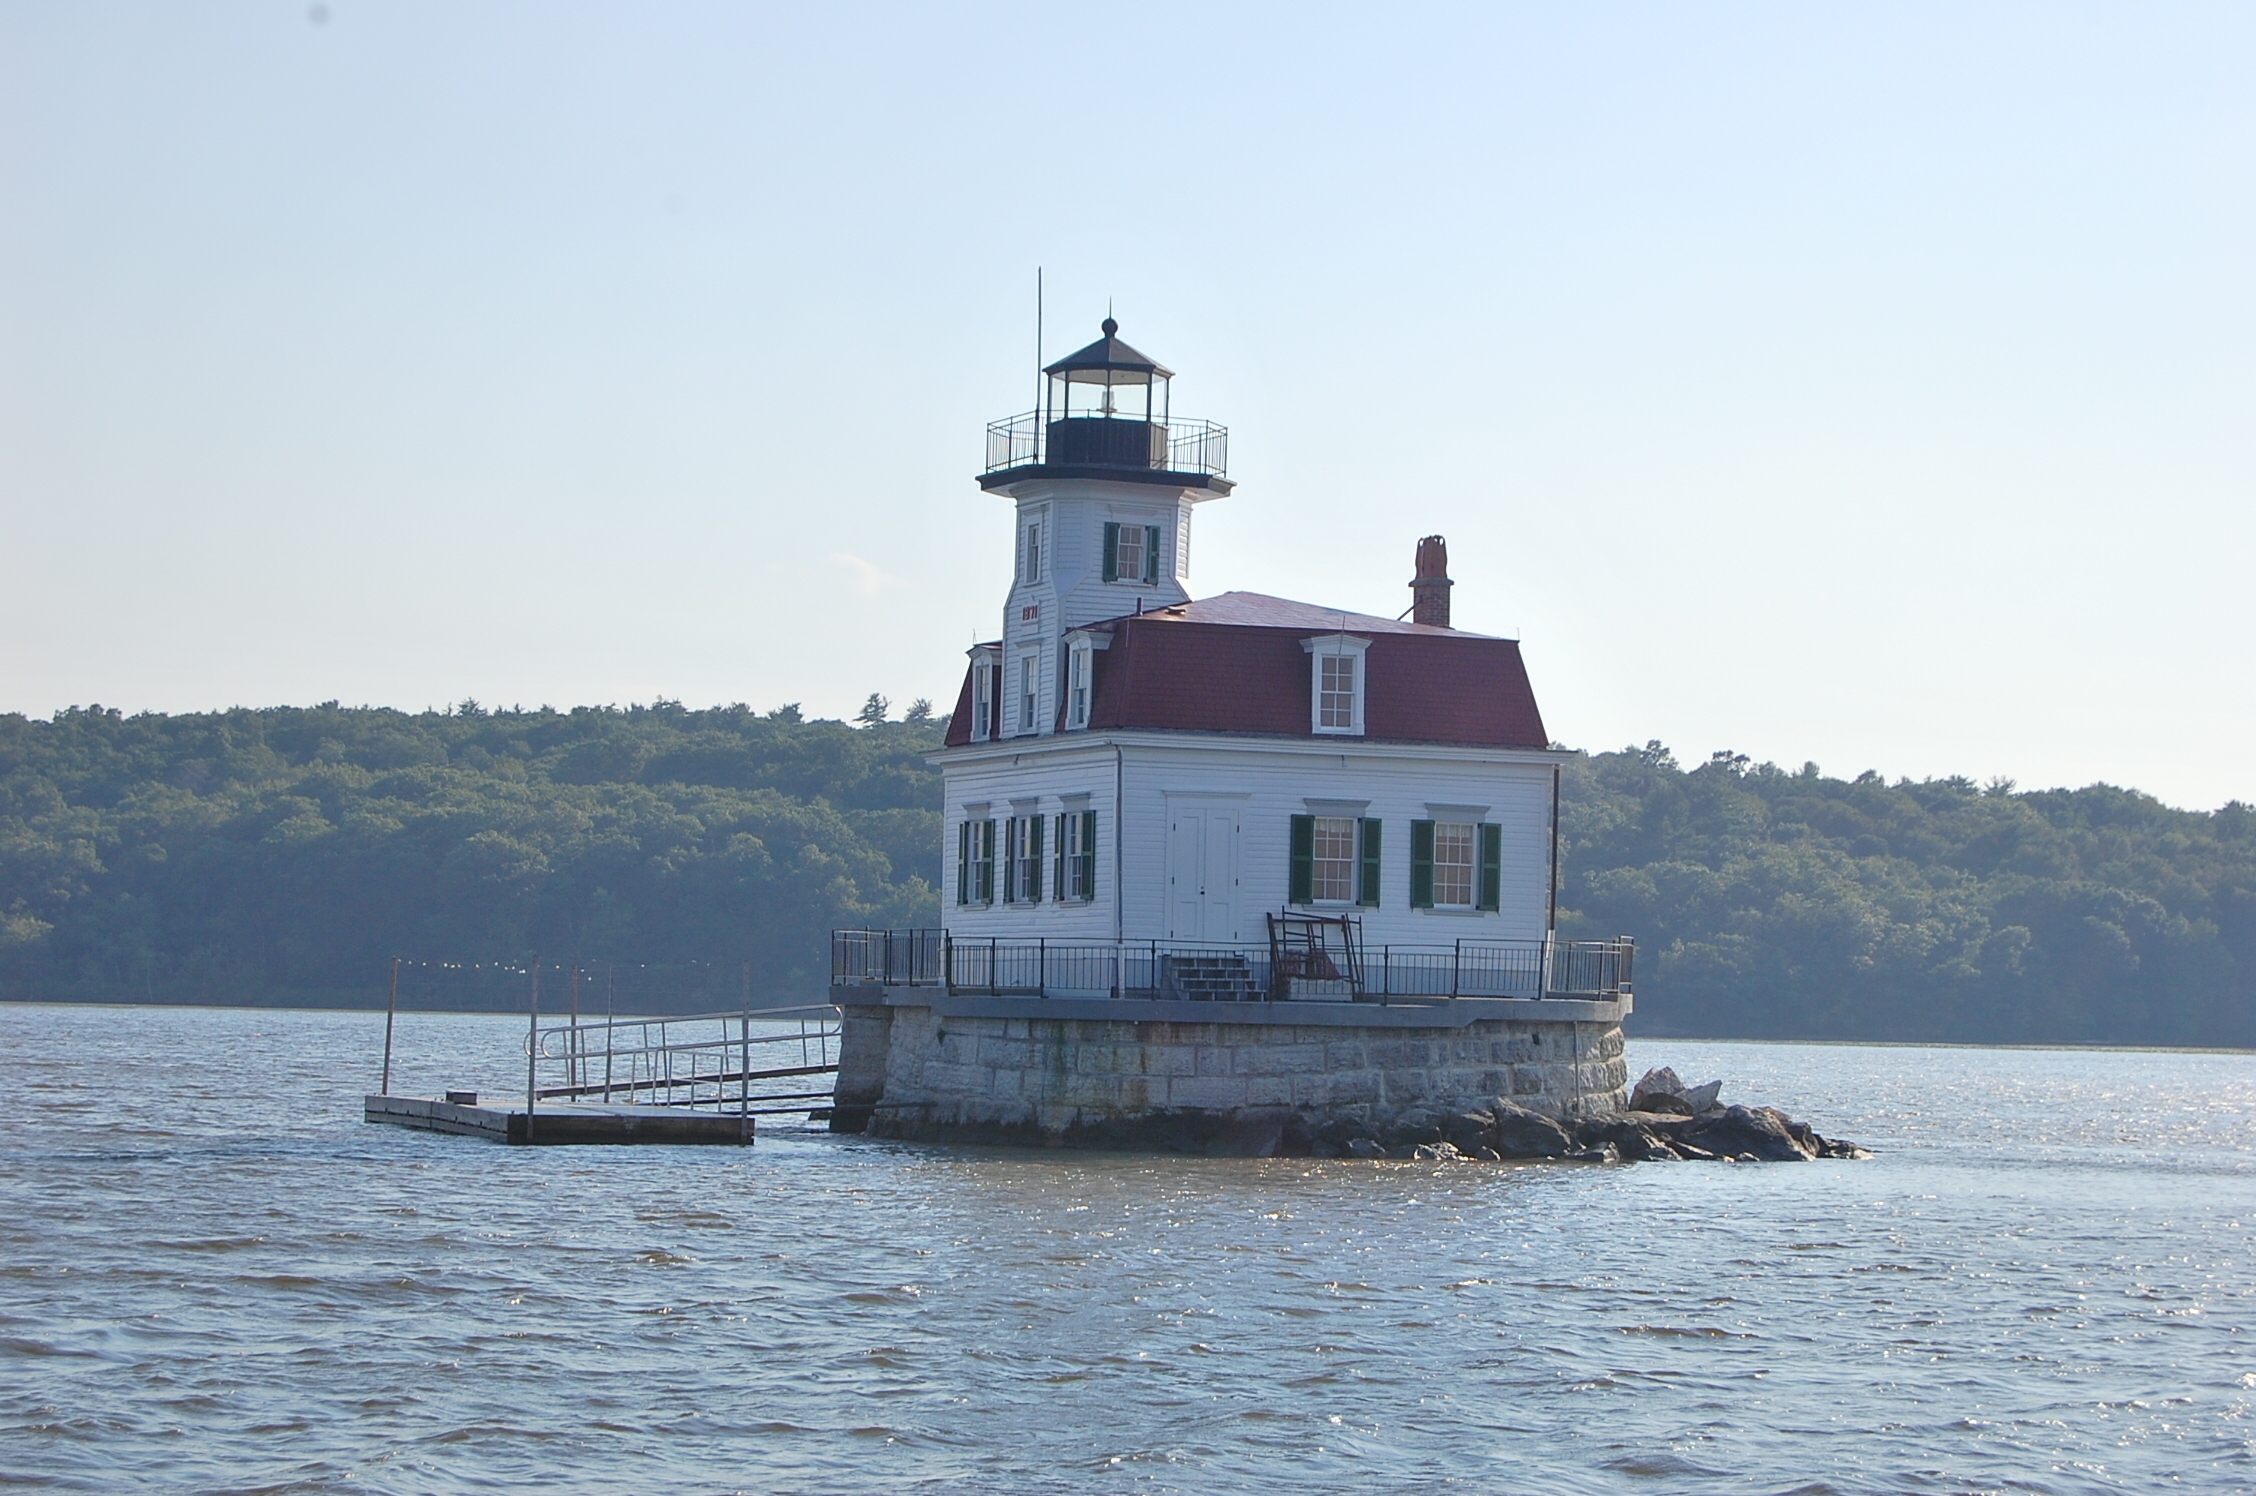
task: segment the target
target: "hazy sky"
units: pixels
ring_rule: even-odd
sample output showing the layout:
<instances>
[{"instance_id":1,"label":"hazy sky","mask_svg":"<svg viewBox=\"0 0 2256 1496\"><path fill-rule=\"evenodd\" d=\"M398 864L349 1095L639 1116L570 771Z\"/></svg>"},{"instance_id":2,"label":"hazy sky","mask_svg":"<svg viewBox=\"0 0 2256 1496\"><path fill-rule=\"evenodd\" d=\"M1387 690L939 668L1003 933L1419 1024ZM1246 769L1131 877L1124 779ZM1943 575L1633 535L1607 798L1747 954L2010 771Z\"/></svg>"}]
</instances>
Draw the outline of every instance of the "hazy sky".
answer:
<instances>
[{"instance_id":1,"label":"hazy sky","mask_svg":"<svg viewBox=\"0 0 2256 1496\"><path fill-rule=\"evenodd\" d=\"M1552 735L1594 749L1662 737L1688 762L1721 747L1830 771L2132 784L2191 807L2256 796L2256 443L2256 10L2244 6L1034 6L1021 9L410 3L117 5L0 3L0 711L299 703L749 702L849 715L870 690L951 704L968 642L996 633L1011 559L1007 502L976 489L984 423L1034 402L1034 267L1047 267L1049 355L1087 342L1112 297L1126 339L1176 368L1175 410L1228 423L1237 494L1199 510L1192 590L1254 589L1389 616L1405 608L1415 538L1448 535L1460 625L1521 636Z\"/></svg>"}]
</instances>

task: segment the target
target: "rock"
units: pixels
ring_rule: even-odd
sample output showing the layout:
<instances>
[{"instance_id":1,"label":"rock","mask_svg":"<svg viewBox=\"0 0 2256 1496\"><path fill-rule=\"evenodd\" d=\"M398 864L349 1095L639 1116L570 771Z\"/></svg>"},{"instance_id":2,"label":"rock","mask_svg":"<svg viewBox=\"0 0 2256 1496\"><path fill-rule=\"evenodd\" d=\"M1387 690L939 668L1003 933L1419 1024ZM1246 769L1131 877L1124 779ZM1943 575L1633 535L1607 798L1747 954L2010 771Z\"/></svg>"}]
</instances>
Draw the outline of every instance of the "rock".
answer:
<instances>
[{"instance_id":1,"label":"rock","mask_svg":"<svg viewBox=\"0 0 2256 1496\"><path fill-rule=\"evenodd\" d=\"M1418 1144L1412 1149L1411 1156L1417 1161L1456 1161L1463 1157L1457 1148L1447 1141L1434 1144Z\"/></svg>"},{"instance_id":2,"label":"rock","mask_svg":"<svg viewBox=\"0 0 2256 1496\"><path fill-rule=\"evenodd\" d=\"M1373 1159L1385 1157L1387 1152L1384 1146L1373 1139L1366 1137L1358 1137L1349 1140L1344 1147L1348 1155L1359 1159Z\"/></svg>"},{"instance_id":3,"label":"rock","mask_svg":"<svg viewBox=\"0 0 2256 1496\"><path fill-rule=\"evenodd\" d=\"M1573 1143L1565 1129L1552 1118L1499 1098L1493 1104L1496 1129L1491 1144L1503 1158L1511 1159L1564 1157L1572 1151Z\"/></svg>"},{"instance_id":4,"label":"rock","mask_svg":"<svg viewBox=\"0 0 2256 1496\"><path fill-rule=\"evenodd\" d=\"M1359 1137L1366 1137L1370 1134L1367 1124L1348 1118L1337 1118L1322 1125L1317 1131L1317 1139L1338 1149L1344 1151L1350 1142Z\"/></svg>"},{"instance_id":5,"label":"rock","mask_svg":"<svg viewBox=\"0 0 2256 1496\"><path fill-rule=\"evenodd\" d=\"M1671 1146L1679 1159L1691 1161L1717 1161L1719 1156L1708 1150L1680 1139L1672 1141Z\"/></svg>"},{"instance_id":6,"label":"rock","mask_svg":"<svg viewBox=\"0 0 2256 1496\"><path fill-rule=\"evenodd\" d=\"M1459 1152L1468 1156L1489 1145L1495 1135L1495 1119L1488 1112L1468 1111L1444 1119L1441 1124L1442 1138Z\"/></svg>"},{"instance_id":7,"label":"rock","mask_svg":"<svg viewBox=\"0 0 2256 1496\"><path fill-rule=\"evenodd\" d=\"M1476 1150L1473 1156L1482 1162L1493 1162L1502 1161L1502 1156L1492 1147L1483 1146Z\"/></svg>"},{"instance_id":8,"label":"rock","mask_svg":"<svg viewBox=\"0 0 2256 1496\"><path fill-rule=\"evenodd\" d=\"M1409 1115L1382 1129L1381 1138L1391 1148L1435 1144L1443 1141L1442 1129L1431 1116Z\"/></svg>"},{"instance_id":9,"label":"rock","mask_svg":"<svg viewBox=\"0 0 2256 1496\"><path fill-rule=\"evenodd\" d=\"M1308 1156L1315 1158L1337 1158L1343 1155L1343 1147L1323 1139L1317 1139L1310 1146Z\"/></svg>"},{"instance_id":10,"label":"rock","mask_svg":"<svg viewBox=\"0 0 2256 1496\"><path fill-rule=\"evenodd\" d=\"M1698 1109L1683 1095L1660 1093L1644 1093L1638 1099L1638 1108L1648 1113L1674 1115L1688 1118L1697 1115Z\"/></svg>"},{"instance_id":11,"label":"rock","mask_svg":"<svg viewBox=\"0 0 2256 1496\"><path fill-rule=\"evenodd\" d=\"M1798 1126L1805 1136L1815 1137L1804 1124L1797 1124L1772 1107L1753 1108L1736 1105L1694 1119L1677 1133L1681 1139L1711 1151L1735 1157L1748 1154L1765 1161L1806 1161L1816 1156L1816 1149L1795 1134Z\"/></svg>"},{"instance_id":12,"label":"rock","mask_svg":"<svg viewBox=\"0 0 2256 1496\"><path fill-rule=\"evenodd\" d=\"M1718 1108L1718 1100L1722 1084L1721 1080L1714 1080L1696 1087L1688 1088L1681 1097L1691 1108L1690 1114L1696 1116Z\"/></svg>"},{"instance_id":13,"label":"rock","mask_svg":"<svg viewBox=\"0 0 2256 1496\"><path fill-rule=\"evenodd\" d=\"M1617 1164L1621 1161L1621 1155L1613 1145L1609 1143L1593 1148L1575 1150L1565 1155L1569 1161L1590 1163Z\"/></svg>"},{"instance_id":14,"label":"rock","mask_svg":"<svg viewBox=\"0 0 2256 1496\"><path fill-rule=\"evenodd\" d=\"M1678 1156L1672 1145L1655 1134L1641 1134L1628 1146L1620 1148L1620 1155L1625 1162L1645 1162L1674 1161Z\"/></svg>"},{"instance_id":15,"label":"rock","mask_svg":"<svg viewBox=\"0 0 2256 1496\"><path fill-rule=\"evenodd\" d=\"M1681 1097L1687 1089L1671 1068L1649 1069L1632 1090L1631 1108L1635 1110L1656 1110L1647 1103L1657 1097Z\"/></svg>"},{"instance_id":16,"label":"rock","mask_svg":"<svg viewBox=\"0 0 2256 1496\"><path fill-rule=\"evenodd\" d=\"M1730 1161L1734 1163L1758 1163L1764 1161L1752 1152L1744 1152L1733 1157Z\"/></svg>"}]
</instances>

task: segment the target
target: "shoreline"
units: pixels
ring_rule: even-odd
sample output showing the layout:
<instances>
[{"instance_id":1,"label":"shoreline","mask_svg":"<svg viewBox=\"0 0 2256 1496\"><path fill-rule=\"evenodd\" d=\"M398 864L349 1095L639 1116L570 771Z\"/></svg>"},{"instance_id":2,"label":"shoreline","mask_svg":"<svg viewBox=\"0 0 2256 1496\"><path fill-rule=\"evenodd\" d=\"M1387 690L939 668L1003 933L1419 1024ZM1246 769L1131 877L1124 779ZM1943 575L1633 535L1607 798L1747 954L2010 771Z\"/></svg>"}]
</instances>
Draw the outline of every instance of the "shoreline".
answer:
<instances>
[{"instance_id":1,"label":"shoreline","mask_svg":"<svg viewBox=\"0 0 2256 1496\"><path fill-rule=\"evenodd\" d=\"M1813 1046L2077 1053L2085 1052L2226 1055L2256 1055L2256 1048L2228 1046L2134 1045L2071 1041L1985 1043L1945 1040L1666 1035L1627 1033L1624 1041L1644 1045L1674 1043ZM135 1009L204 1009L218 1011L363 1013L379 1016L386 1011L383 1003L284 1003L173 1001L125 1001L0 995L0 1006L27 1007ZM402 1004L396 1011L401 1015L524 1017L524 1007L413 1007ZM674 1016L669 1010L633 1011L621 1007L620 1017Z\"/></svg>"}]
</instances>

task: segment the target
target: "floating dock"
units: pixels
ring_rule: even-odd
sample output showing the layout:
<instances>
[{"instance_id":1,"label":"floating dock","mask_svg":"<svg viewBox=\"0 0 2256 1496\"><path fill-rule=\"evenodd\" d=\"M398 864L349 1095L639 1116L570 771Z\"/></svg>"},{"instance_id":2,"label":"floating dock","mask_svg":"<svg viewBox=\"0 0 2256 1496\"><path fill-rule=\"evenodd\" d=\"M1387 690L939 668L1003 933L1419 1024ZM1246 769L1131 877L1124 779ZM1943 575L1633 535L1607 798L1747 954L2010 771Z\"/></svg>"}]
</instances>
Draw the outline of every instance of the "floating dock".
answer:
<instances>
[{"instance_id":1,"label":"floating dock","mask_svg":"<svg viewBox=\"0 0 2256 1496\"><path fill-rule=\"evenodd\" d=\"M535 1112L436 1098L367 1094L364 1099L366 1122L475 1137L514 1145L679 1144L748 1145L754 1142L755 1118L749 1114L653 1105L566 1103L540 1106Z\"/></svg>"}]
</instances>

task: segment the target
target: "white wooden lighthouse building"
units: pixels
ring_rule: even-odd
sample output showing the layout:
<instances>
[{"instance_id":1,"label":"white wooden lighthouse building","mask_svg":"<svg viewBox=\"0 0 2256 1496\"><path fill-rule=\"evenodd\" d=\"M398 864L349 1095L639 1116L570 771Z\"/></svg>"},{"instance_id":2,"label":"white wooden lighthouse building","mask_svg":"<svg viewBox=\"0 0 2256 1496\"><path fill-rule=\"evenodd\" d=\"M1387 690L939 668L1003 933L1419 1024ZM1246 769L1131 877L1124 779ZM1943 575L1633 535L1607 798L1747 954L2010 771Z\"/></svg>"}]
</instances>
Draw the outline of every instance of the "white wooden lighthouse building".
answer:
<instances>
[{"instance_id":1,"label":"white wooden lighthouse building","mask_svg":"<svg viewBox=\"0 0 2256 1496\"><path fill-rule=\"evenodd\" d=\"M927 932L838 932L833 996L864 1029L882 1017L892 1037L862 1058L868 1111L850 1103L852 1075L841 1075L841 1116L901 1135L1032 1126L1048 1135L1142 1116L1388 1105L1439 1091L1531 1096L1561 1112L1600 1104L1620 1086L1619 1017L1627 1010L1628 942L1568 946L1555 941L1560 753L1550 746L1516 641L1453 629L1442 538L1418 541L1407 616L1392 619L1246 592L1191 596L1195 510L1231 493L1224 429L1171 412L1171 371L1121 341L1108 317L1099 340L1048 367L1043 408L990 426L982 488L1014 505L1013 547L998 636L973 648L939 764L946 797L942 928ZM1495 1055L1448 1079L1388 1073L1385 1064L1342 1089L1330 1059L1303 1085L1200 1091L1192 1077L1136 1085L1027 1078L1010 1025L1045 1025L1065 1075L1078 1075L1076 1025L1125 1023L1222 1029L1467 1030L1501 1022ZM990 1059L947 1055L944 1040L974 1020L1002 1024ZM1561 1076L1541 1076L1540 1030L1564 1022L1573 1054ZM1610 1055L1590 1071L1578 1025L1596 1023ZM913 1007L931 1032L905 1044L900 1015ZM1524 1052L1515 1078L1504 1038Z\"/></svg>"}]
</instances>

